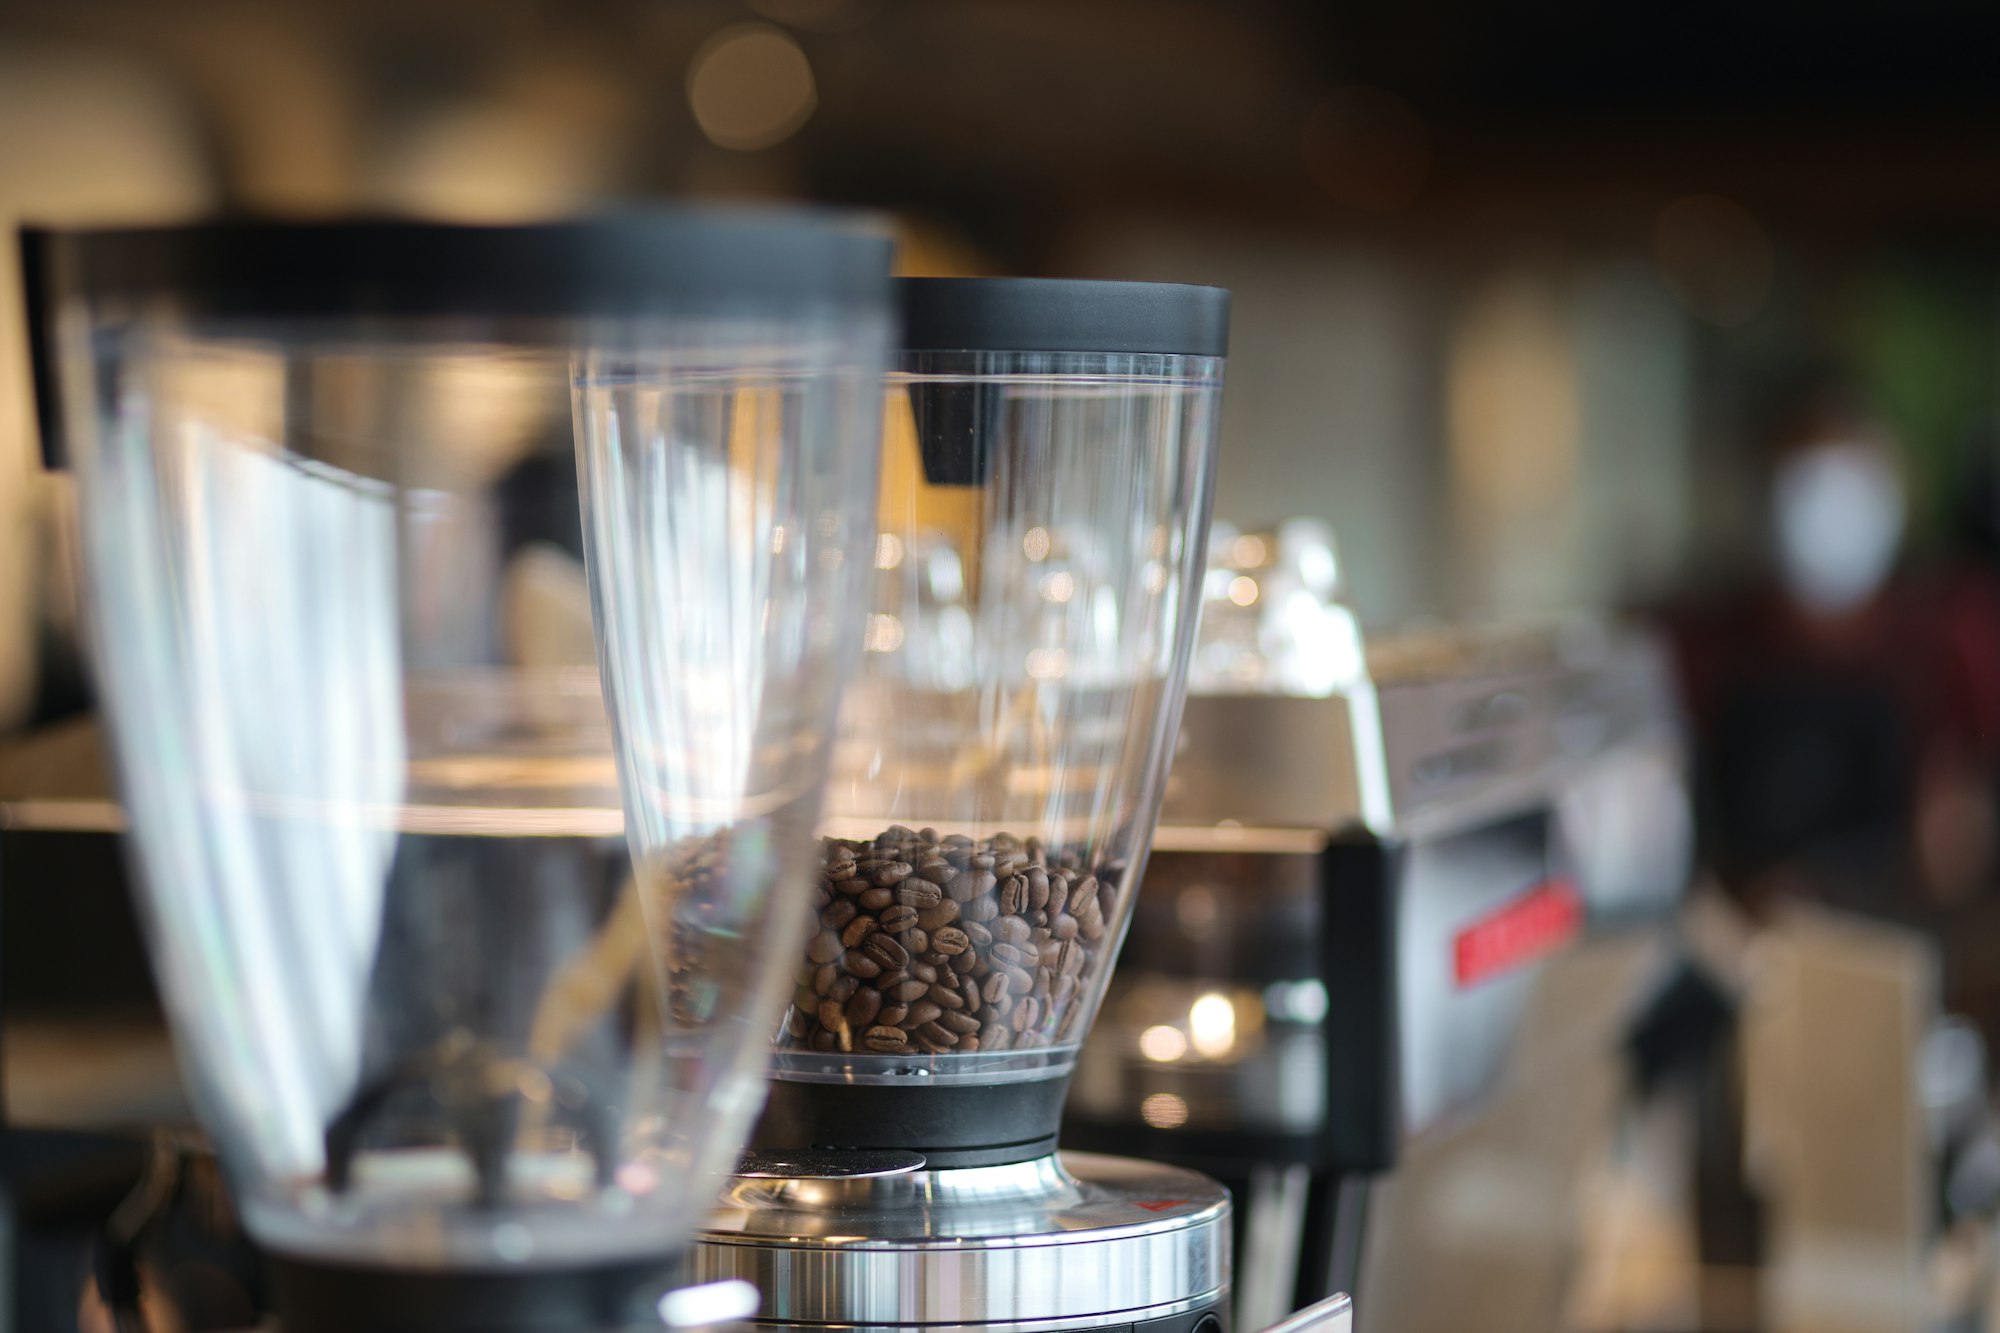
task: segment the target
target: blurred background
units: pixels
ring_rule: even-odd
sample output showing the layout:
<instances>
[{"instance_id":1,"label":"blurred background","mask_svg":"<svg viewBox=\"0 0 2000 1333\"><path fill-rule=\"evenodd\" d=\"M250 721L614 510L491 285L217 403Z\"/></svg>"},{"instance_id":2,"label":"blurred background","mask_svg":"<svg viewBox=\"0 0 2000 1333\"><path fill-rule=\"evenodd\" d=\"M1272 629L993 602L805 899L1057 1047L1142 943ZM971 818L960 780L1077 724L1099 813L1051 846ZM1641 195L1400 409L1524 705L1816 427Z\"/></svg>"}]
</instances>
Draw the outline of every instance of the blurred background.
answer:
<instances>
[{"instance_id":1,"label":"blurred background","mask_svg":"<svg viewBox=\"0 0 2000 1333\"><path fill-rule=\"evenodd\" d=\"M1391 6L1388 11L1265 0L924 4L903 0L395 3L12 0L0 26L0 216L62 222L181 216L220 209L378 211L495 219L670 196L810 200L882 209L904 228L908 271L1100 275L1214 281L1238 297L1219 514L1239 525L1308 514L1335 524L1364 621L1511 616L1578 604L1651 603L1763 561L1756 420L1775 377L1835 364L1868 395L1905 452L1912 549L1939 554L1981 526L1973 476L1987 460L1999 307L1992 242L2000 180L1990 168L2000 95L1989 66L2000 20L1976 4ZM67 590L46 534L61 502L33 469L13 317L2 321L5 664L0 667L0 719L66 707L75 687L61 661L39 660L29 624L65 622Z\"/></svg>"},{"instance_id":2,"label":"blurred background","mask_svg":"<svg viewBox=\"0 0 2000 1333\"><path fill-rule=\"evenodd\" d=\"M1692 725L1703 859L1717 900L1753 922L1781 898L1811 898L1900 923L1937 948L1946 1005L1992 1039L2000 1024L2000 911L1992 911L2000 767L2000 336L2000 12L1961 2L1293 5L1275 0L923 1L919 0L13 0L0 8L0 224L158 221L228 210L519 220L668 198L818 202L876 210L901 233L904 272L1070 275L1215 282L1236 293L1217 518L1246 532L1292 517L1324 520L1337 539L1345 597L1368 630L1526 623L1582 609L1632 612L1672 644ZM90 709L78 652L66 485L38 459L16 273L0 265L0 735L29 732Z\"/></svg>"}]
</instances>

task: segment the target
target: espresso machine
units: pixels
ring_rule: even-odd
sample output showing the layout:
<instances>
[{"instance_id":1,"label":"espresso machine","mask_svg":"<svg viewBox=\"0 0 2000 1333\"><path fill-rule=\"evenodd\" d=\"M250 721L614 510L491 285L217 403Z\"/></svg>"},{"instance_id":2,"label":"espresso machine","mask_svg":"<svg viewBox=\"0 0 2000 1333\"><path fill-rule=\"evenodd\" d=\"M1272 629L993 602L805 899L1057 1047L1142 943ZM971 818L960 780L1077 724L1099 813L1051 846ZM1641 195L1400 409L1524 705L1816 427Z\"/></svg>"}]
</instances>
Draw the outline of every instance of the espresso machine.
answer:
<instances>
[{"instance_id":1,"label":"espresso machine","mask_svg":"<svg viewBox=\"0 0 2000 1333\"><path fill-rule=\"evenodd\" d=\"M792 1007L776 1030L768 1102L745 1161L697 1236L696 1276L754 1282L763 1297L760 1326L1017 1330L1105 1328L1220 1333L1230 1282L1230 1201L1221 1184L1188 1170L1129 1158L1057 1151L1062 1101L1134 909L1177 732L1203 577L1229 296L1216 288L1082 281L937 279L902 282L903 355L890 379L870 597L854 606L865 626L863 666L842 707L806 944L794 958ZM1344 1327L1344 1300L1312 1315Z\"/></svg>"},{"instance_id":2,"label":"espresso machine","mask_svg":"<svg viewBox=\"0 0 2000 1333\"><path fill-rule=\"evenodd\" d=\"M1543 972L1590 932L1658 917L1686 884L1690 836L1680 732L1666 661L1649 638L1590 621L1504 632L1430 631L1365 639L1342 601L1331 536L1308 523L1218 538L1199 659L1142 900L1103 1017L1080 1058L1064 1132L1072 1144L1108 1145L1201 1169L1228 1181L1238 1198L1238 1321L1253 1325L1339 1289L1369 1310L1368 1268L1411 1274L1411 1246L1386 1263L1365 1264L1374 1184L1430 1142L1460 1133L1492 1095Z\"/></svg>"},{"instance_id":3,"label":"espresso machine","mask_svg":"<svg viewBox=\"0 0 2000 1333\"><path fill-rule=\"evenodd\" d=\"M77 480L90 636L139 912L184 1079L291 1333L319 1330L576 1330L698 1322L750 1308L690 1298L682 1251L758 1113L768 1035L784 1009L815 877L813 843L839 702L865 627L832 610L860 602L873 564L882 378L892 345L886 241L833 219L667 212L530 228L408 223L236 223L30 236L26 250L43 357L45 435ZM601 669L550 664L529 647L497 569L502 488L532 447L504 408L528 398L574 412L562 469L578 477L589 590L577 612Z\"/></svg>"}]
</instances>

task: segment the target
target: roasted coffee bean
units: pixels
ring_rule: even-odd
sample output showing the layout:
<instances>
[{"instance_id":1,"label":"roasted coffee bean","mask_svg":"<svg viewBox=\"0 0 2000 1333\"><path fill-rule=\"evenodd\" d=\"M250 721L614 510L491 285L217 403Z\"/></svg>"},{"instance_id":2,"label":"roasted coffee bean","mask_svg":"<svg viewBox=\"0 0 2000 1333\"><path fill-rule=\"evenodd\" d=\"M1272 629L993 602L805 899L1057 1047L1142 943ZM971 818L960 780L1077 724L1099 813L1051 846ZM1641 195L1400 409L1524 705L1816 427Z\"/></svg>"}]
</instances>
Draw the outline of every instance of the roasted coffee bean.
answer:
<instances>
[{"instance_id":1,"label":"roasted coffee bean","mask_svg":"<svg viewBox=\"0 0 2000 1333\"><path fill-rule=\"evenodd\" d=\"M865 891L856 900L862 909L871 912L879 912L893 903L895 895L892 889L878 887Z\"/></svg>"},{"instance_id":2,"label":"roasted coffee bean","mask_svg":"<svg viewBox=\"0 0 2000 1333\"><path fill-rule=\"evenodd\" d=\"M1011 1027L1025 1035L1035 1027L1040 1015L1041 1007L1032 996L1019 1001L1011 1016Z\"/></svg>"},{"instance_id":3,"label":"roasted coffee bean","mask_svg":"<svg viewBox=\"0 0 2000 1333\"><path fill-rule=\"evenodd\" d=\"M892 862L881 867L874 876L876 884L885 887L893 887L909 877L913 872L913 867L903 862Z\"/></svg>"},{"instance_id":4,"label":"roasted coffee bean","mask_svg":"<svg viewBox=\"0 0 2000 1333\"><path fill-rule=\"evenodd\" d=\"M975 870L990 872L997 863L997 858L990 853L975 853L970 860L971 865ZM996 837L995 842L1000 841ZM987 887L991 887L990 883Z\"/></svg>"},{"instance_id":5,"label":"roasted coffee bean","mask_svg":"<svg viewBox=\"0 0 2000 1333\"><path fill-rule=\"evenodd\" d=\"M928 909L919 909L918 925L934 935L938 930L958 920L961 913L960 905L956 902L946 898L936 906Z\"/></svg>"},{"instance_id":6,"label":"roasted coffee bean","mask_svg":"<svg viewBox=\"0 0 2000 1333\"><path fill-rule=\"evenodd\" d=\"M909 1007L906 1003L884 1003L877 1017L878 1022L885 1025L898 1025L904 1022L909 1012Z\"/></svg>"},{"instance_id":7,"label":"roasted coffee bean","mask_svg":"<svg viewBox=\"0 0 2000 1333\"><path fill-rule=\"evenodd\" d=\"M993 896L981 896L964 906L964 915L974 921L983 923L992 921L999 916L999 907Z\"/></svg>"},{"instance_id":8,"label":"roasted coffee bean","mask_svg":"<svg viewBox=\"0 0 2000 1333\"><path fill-rule=\"evenodd\" d=\"M929 1000L923 1000L911 1005L904 1026L913 1028L935 1020L943 1013L943 1007Z\"/></svg>"},{"instance_id":9,"label":"roasted coffee bean","mask_svg":"<svg viewBox=\"0 0 2000 1333\"><path fill-rule=\"evenodd\" d=\"M941 886L950 882L959 872L946 860L940 857L927 860L920 866L917 873L919 878L935 886Z\"/></svg>"},{"instance_id":10,"label":"roasted coffee bean","mask_svg":"<svg viewBox=\"0 0 2000 1333\"><path fill-rule=\"evenodd\" d=\"M812 1019L801 1009L795 1007L787 1014L786 1025L787 1031L793 1039L801 1040L808 1036L811 1029Z\"/></svg>"},{"instance_id":11,"label":"roasted coffee bean","mask_svg":"<svg viewBox=\"0 0 2000 1333\"><path fill-rule=\"evenodd\" d=\"M834 886L837 892L850 896L856 896L875 886L869 880L857 877L843 880L836 882Z\"/></svg>"},{"instance_id":12,"label":"roasted coffee bean","mask_svg":"<svg viewBox=\"0 0 2000 1333\"><path fill-rule=\"evenodd\" d=\"M1083 939L1094 943L1102 939L1106 933L1106 927L1101 918L1093 914L1089 918L1080 920L1078 933Z\"/></svg>"},{"instance_id":13,"label":"roasted coffee bean","mask_svg":"<svg viewBox=\"0 0 2000 1333\"><path fill-rule=\"evenodd\" d=\"M975 1015L980 1019L982 1026L990 1026L1001 1021L1004 1012L1000 1007L990 1004L983 1004Z\"/></svg>"},{"instance_id":14,"label":"roasted coffee bean","mask_svg":"<svg viewBox=\"0 0 2000 1333\"><path fill-rule=\"evenodd\" d=\"M821 996L827 995L842 973L837 963L826 963L816 969L812 986L816 995Z\"/></svg>"},{"instance_id":15,"label":"roasted coffee bean","mask_svg":"<svg viewBox=\"0 0 2000 1333\"><path fill-rule=\"evenodd\" d=\"M981 923L966 921L959 924L974 949L985 950L993 943L995 936L989 927Z\"/></svg>"},{"instance_id":16,"label":"roasted coffee bean","mask_svg":"<svg viewBox=\"0 0 2000 1333\"><path fill-rule=\"evenodd\" d=\"M943 890L936 884L920 879L911 879L900 884L894 892L897 902L920 911L936 907L943 898Z\"/></svg>"},{"instance_id":17,"label":"roasted coffee bean","mask_svg":"<svg viewBox=\"0 0 2000 1333\"><path fill-rule=\"evenodd\" d=\"M967 974L978 965L979 959L977 954L969 950L963 953L951 957L948 961L949 969L953 972L962 975ZM941 980L943 975L941 971Z\"/></svg>"},{"instance_id":18,"label":"roasted coffee bean","mask_svg":"<svg viewBox=\"0 0 2000 1333\"><path fill-rule=\"evenodd\" d=\"M1037 960L1035 954L1026 946L1009 943L996 943L990 951L992 958L998 962L1015 967L1026 968L1034 965Z\"/></svg>"},{"instance_id":19,"label":"roasted coffee bean","mask_svg":"<svg viewBox=\"0 0 2000 1333\"><path fill-rule=\"evenodd\" d=\"M823 875L828 882L837 882L855 877L856 863L852 858L844 857L828 864Z\"/></svg>"},{"instance_id":20,"label":"roasted coffee bean","mask_svg":"<svg viewBox=\"0 0 2000 1333\"><path fill-rule=\"evenodd\" d=\"M847 949L851 950L859 946L863 940L879 928L878 923L873 916L858 916L844 928L838 938L840 943Z\"/></svg>"},{"instance_id":21,"label":"roasted coffee bean","mask_svg":"<svg viewBox=\"0 0 2000 1333\"><path fill-rule=\"evenodd\" d=\"M1013 983L1010 977L1004 972L995 972L988 976L982 988L982 995L986 1002L995 1006L1003 1004L1010 995Z\"/></svg>"},{"instance_id":22,"label":"roasted coffee bean","mask_svg":"<svg viewBox=\"0 0 2000 1333\"><path fill-rule=\"evenodd\" d=\"M899 937L908 951L914 956L927 952L930 946L930 940L922 928L912 925Z\"/></svg>"},{"instance_id":23,"label":"roasted coffee bean","mask_svg":"<svg viewBox=\"0 0 2000 1333\"><path fill-rule=\"evenodd\" d=\"M836 1032L845 1032L848 1026L843 1006L830 998L821 1003L817 1011L818 1020L823 1027Z\"/></svg>"},{"instance_id":24,"label":"roasted coffee bean","mask_svg":"<svg viewBox=\"0 0 2000 1333\"><path fill-rule=\"evenodd\" d=\"M1048 908L1051 890L1050 879L1044 867L1033 866L1026 872L1028 885L1029 905L1036 910Z\"/></svg>"},{"instance_id":25,"label":"roasted coffee bean","mask_svg":"<svg viewBox=\"0 0 2000 1333\"><path fill-rule=\"evenodd\" d=\"M819 920L822 926L831 931L839 931L855 918L858 910L853 900L843 898L836 900L820 913Z\"/></svg>"},{"instance_id":26,"label":"roasted coffee bean","mask_svg":"<svg viewBox=\"0 0 2000 1333\"><path fill-rule=\"evenodd\" d=\"M978 1032L981 1027L980 1021L974 1016L963 1011L945 1013L937 1020L938 1024L950 1030L961 1037Z\"/></svg>"},{"instance_id":27,"label":"roasted coffee bean","mask_svg":"<svg viewBox=\"0 0 2000 1333\"><path fill-rule=\"evenodd\" d=\"M816 935L809 944L807 950L808 957L815 963L828 963L839 957L842 950L841 936L828 929Z\"/></svg>"},{"instance_id":28,"label":"roasted coffee bean","mask_svg":"<svg viewBox=\"0 0 2000 1333\"><path fill-rule=\"evenodd\" d=\"M996 883L995 877L986 869L974 871L970 870L954 877L946 887L951 899L961 904L969 903L981 898L992 890Z\"/></svg>"},{"instance_id":29,"label":"roasted coffee bean","mask_svg":"<svg viewBox=\"0 0 2000 1333\"><path fill-rule=\"evenodd\" d=\"M918 911L906 905L886 906L877 919L881 930L895 934L906 931L916 926Z\"/></svg>"},{"instance_id":30,"label":"roasted coffee bean","mask_svg":"<svg viewBox=\"0 0 2000 1333\"><path fill-rule=\"evenodd\" d=\"M816 1052L825 1053L835 1053L841 1048L837 1035L823 1028L814 1032L810 1041L811 1048Z\"/></svg>"},{"instance_id":31,"label":"roasted coffee bean","mask_svg":"<svg viewBox=\"0 0 2000 1333\"><path fill-rule=\"evenodd\" d=\"M887 993L897 1001L907 1003L917 1000L927 993L931 983L913 978L894 985Z\"/></svg>"},{"instance_id":32,"label":"roasted coffee bean","mask_svg":"<svg viewBox=\"0 0 2000 1333\"><path fill-rule=\"evenodd\" d=\"M860 983L852 975L842 975L835 978L826 993L826 998L844 1004L859 987Z\"/></svg>"},{"instance_id":33,"label":"roasted coffee bean","mask_svg":"<svg viewBox=\"0 0 2000 1333\"><path fill-rule=\"evenodd\" d=\"M1072 886L1068 900L1069 910L1074 914L1080 914L1094 904L1100 889L1099 881L1094 877L1084 877Z\"/></svg>"},{"instance_id":34,"label":"roasted coffee bean","mask_svg":"<svg viewBox=\"0 0 2000 1333\"><path fill-rule=\"evenodd\" d=\"M857 950L845 955L842 960L841 967L852 976L865 980L873 980L880 977L883 969L880 963Z\"/></svg>"},{"instance_id":35,"label":"roasted coffee bean","mask_svg":"<svg viewBox=\"0 0 2000 1333\"><path fill-rule=\"evenodd\" d=\"M1002 1023L984 1027L980 1036L982 1048L989 1050L1005 1050L1010 1046L1013 1036L1012 1031Z\"/></svg>"},{"instance_id":36,"label":"roasted coffee bean","mask_svg":"<svg viewBox=\"0 0 2000 1333\"><path fill-rule=\"evenodd\" d=\"M980 1050L982 1045L981 1038L977 1035L962 1037L956 1051L960 1054L972 1054Z\"/></svg>"},{"instance_id":37,"label":"roasted coffee bean","mask_svg":"<svg viewBox=\"0 0 2000 1333\"><path fill-rule=\"evenodd\" d=\"M895 1026L882 1025L868 1029L864 1036L863 1042L868 1048L879 1052L890 1053L907 1049L907 1037L903 1030Z\"/></svg>"},{"instance_id":38,"label":"roasted coffee bean","mask_svg":"<svg viewBox=\"0 0 2000 1333\"><path fill-rule=\"evenodd\" d=\"M1027 895L1027 881L1025 876L1012 875L1001 884L998 894L998 906L1001 913L1009 915L1017 914L1028 908Z\"/></svg>"},{"instance_id":39,"label":"roasted coffee bean","mask_svg":"<svg viewBox=\"0 0 2000 1333\"><path fill-rule=\"evenodd\" d=\"M927 986L937 981L939 977L938 968L932 963L927 961L913 960L908 966L908 971L911 977L922 982Z\"/></svg>"},{"instance_id":40,"label":"roasted coffee bean","mask_svg":"<svg viewBox=\"0 0 2000 1333\"><path fill-rule=\"evenodd\" d=\"M929 1000L947 1009L957 1009L963 1007L965 1002L961 993L955 985L949 985L941 981L930 989L928 993Z\"/></svg>"},{"instance_id":41,"label":"roasted coffee bean","mask_svg":"<svg viewBox=\"0 0 2000 1333\"><path fill-rule=\"evenodd\" d=\"M1078 923L1076 919L1066 914L1055 918L1051 924L1051 936L1058 941L1067 941L1076 938L1078 934Z\"/></svg>"},{"instance_id":42,"label":"roasted coffee bean","mask_svg":"<svg viewBox=\"0 0 2000 1333\"><path fill-rule=\"evenodd\" d=\"M845 1005L845 1018L849 1029L864 1030L877 1019L883 1007L883 995L872 987L863 986L858 989Z\"/></svg>"},{"instance_id":43,"label":"roasted coffee bean","mask_svg":"<svg viewBox=\"0 0 2000 1333\"><path fill-rule=\"evenodd\" d=\"M903 968L911 961L908 951L889 934L879 931L868 937L862 946L861 952L879 963L884 971L895 971Z\"/></svg>"},{"instance_id":44,"label":"roasted coffee bean","mask_svg":"<svg viewBox=\"0 0 2000 1333\"><path fill-rule=\"evenodd\" d=\"M946 1047L955 1046L959 1043L959 1034L942 1025L942 1022L930 1022L913 1029L913 1035Z\"/></svg>"},{"instance_id":45,"label":"roasted coffee bean","mask_svg":"<svg viewBox=\"0 0 2000 1333\"><path fill-rule=\"evenodd\" d=\"M945 927L934 932L932 938L933 946L937 952L948 957L964 953L972 944L965 930L954 927Z\"/></svg>"},{"instance_id":46,"label":"roasted coffee bean","mask_svg":"<svg viewBox=\"0 0 2000 1333\"><path fill-rule=\"evenodd\" d=\"M1077 979L1072 976L1060 976L1053 983L1048 1003L1049 1011L1054 1012L1064 1009L1076 992L1078 985Z\"/></svg>"},{"instance_id":47,"label":"roasted coffee bean","mask_svg":"<svg viewBox=\"0 0 2000 1333\"><path fill-rule=\"evenodd\" d=\"M974 964L968 973L963 973L976 979L983 980L992 970L992 965L987 958L974 954L975 960Z\"/></svg>"}]
</instances>

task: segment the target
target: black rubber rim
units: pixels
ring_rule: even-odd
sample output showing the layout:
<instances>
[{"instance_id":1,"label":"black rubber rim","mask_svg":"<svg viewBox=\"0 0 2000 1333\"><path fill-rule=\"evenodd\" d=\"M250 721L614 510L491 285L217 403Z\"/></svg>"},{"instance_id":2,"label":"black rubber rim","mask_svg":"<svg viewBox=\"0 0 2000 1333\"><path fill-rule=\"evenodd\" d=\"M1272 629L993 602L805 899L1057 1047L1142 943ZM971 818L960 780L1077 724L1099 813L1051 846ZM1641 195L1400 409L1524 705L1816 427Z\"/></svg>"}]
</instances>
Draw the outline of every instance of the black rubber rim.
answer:
<instances>
[{"instance_id":1,"label":"black rubber rim","mask_svg":"<svg viewBox=\"0 0 2000 1333\"><path fill-rule=\"evenodd\" d=\"M712 307L796 308L817 304L887 303L891 242L868 228L862 215L812 211L686 210L620 213L584 220L525 226L462 225L404 220L293 221L228 219L172 227L38 232L52 297L170 299L189 314L212 316L573 317L662 314Z\"/></svg>"},{"instance_id":2,"label":"black rubber rim","mask_svg":"<svg viewBox=\"0 0 2000 1333\"><path fill-rule=\"evenodd\" d=\"M1227 355L1230 294L1226 289L1181 284L1026 278L911 278L898 281L906 351L1081 352L1191 355L1221 357Z\"/></svg>"},{"instance_id":3,"label":"black rubber rim","mask_svg":"<svg viewBox=\"0 0 2000 1333\"><path fill-rule=\"evenodd\" d=\"M677 1255L579 1268L415 1270L268 1253L267 1266L276 1295L276 1311L285 1333L544 1333L605 1333L660 1325L656 1308L660 1295L690 1279L684 1259Z\"/></svg>"},{"instance_id":4,"label":"black rubber rim","mask_svg":"<svg viewBox=\"0 0 2000 1333\"><path fill-rule=\"evenodd\" d=\"M930 1169L999 1165L1034 1160L1054 1151L1070 1070L1060 1070L1029 1081L987 1085L946 1083L917 1085L812 1083L773 1078L768 1085L765 1109L751 1136L752 1148L765 1153L838 1153L896 1149L922 1155Z\"/></svg>"}]
</instances>

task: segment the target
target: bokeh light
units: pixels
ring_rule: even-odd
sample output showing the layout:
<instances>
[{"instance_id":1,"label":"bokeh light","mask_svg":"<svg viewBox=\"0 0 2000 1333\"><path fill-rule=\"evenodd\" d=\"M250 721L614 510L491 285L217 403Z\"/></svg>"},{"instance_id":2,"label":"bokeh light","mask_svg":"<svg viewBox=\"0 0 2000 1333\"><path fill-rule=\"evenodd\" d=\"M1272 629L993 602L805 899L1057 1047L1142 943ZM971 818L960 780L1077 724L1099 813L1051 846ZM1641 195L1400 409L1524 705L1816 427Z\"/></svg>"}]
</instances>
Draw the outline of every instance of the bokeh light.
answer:
<instances>
[{"instance_id":1,"label":"bokeh light","mask_svg":"<svg viewBox=\"0 0 2000 1333\"><path fill-rule=\"evenodd\" d=\"M1217 1058L1228 1055L1234 1048L1236 1037L1236 1018L1234 1005L1229 997L1221 993L1211 992L1201 996L1190 1006L1189 1027L1194 1049L1204 1057Z\"/></svg>"},{"instance_id":2,"label":"bokeh light","mask_svg":"<svg viewBox=\"0 0 2000 1333\"><path fill-rule=\"evenodd\" d=\"M791 37L772 25L753 23L726 28L706 41L691 60L686 84L690 106L702 133L717 146L738 151L753 151L772 147L791 137L807 122L817 105L817 91L811 67L803 51Z\"/></svg>"},{"instance_id":3,"label":"bokeh light","mask_svg":"<svg viewBox=\"0 0 2000 1333\"><path fill-rule=\"evenodd\" d=\"M1138 1043L1141 1053L1149 1060L1161 1063L1171 1063L1179 1060L1185 1055L1188 1045L1186 1037L1178 1028L1170 1025L1157 1025L1145 1029L1140 1035Z\"/></svg>"}]
</instances>

